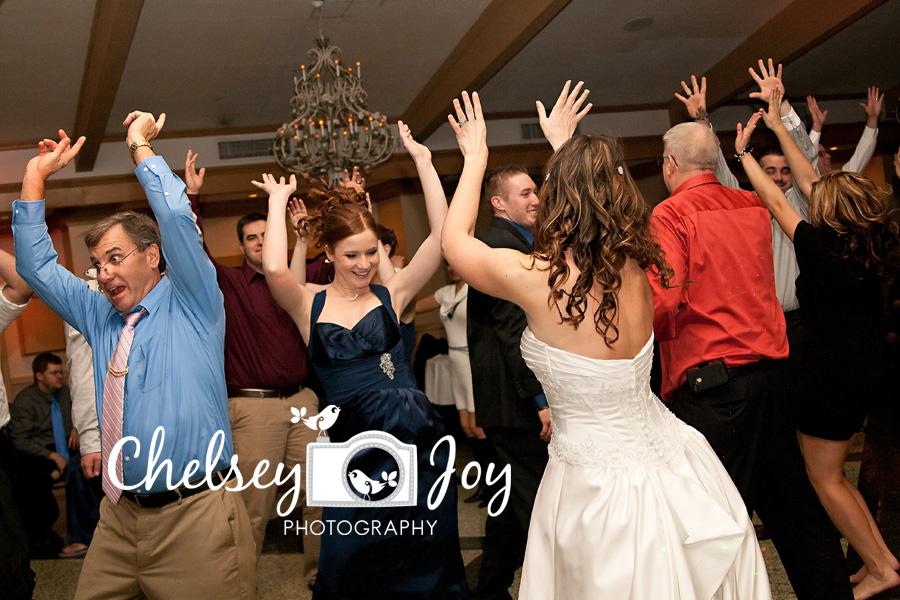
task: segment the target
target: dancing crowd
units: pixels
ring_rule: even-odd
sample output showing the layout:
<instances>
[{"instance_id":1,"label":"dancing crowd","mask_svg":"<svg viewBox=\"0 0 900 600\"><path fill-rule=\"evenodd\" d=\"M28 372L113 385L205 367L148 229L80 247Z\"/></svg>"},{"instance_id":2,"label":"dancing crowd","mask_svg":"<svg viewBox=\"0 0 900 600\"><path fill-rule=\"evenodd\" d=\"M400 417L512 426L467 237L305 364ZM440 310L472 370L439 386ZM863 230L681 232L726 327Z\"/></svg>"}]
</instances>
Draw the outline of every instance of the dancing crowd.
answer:
<instances>
[{"instance_id":1,"label":"dancing crowd","mask_svg":"<svg viewBox=\"0 0 900 600\"><path fill-rule=\"evenodd\" d=\"M188 149L183 181L152 148L166 118L135 110L124 119L125 141L153 213L120 212L100 221L84 236L93 265L80 277L60 265L45 222L45 184L77 155L85 138L43 139L25 171L20 198L12 204L15 257L0 251L0 327L9 326L35 294L68 324L71 390L62 383L62 361L50 354L34 359L35 382L8 405L0 395L1 596L30 599L34 585L29 560L47 555L85 556L75 598L256 597L256 569L268 523L279 509L276 484L236 486L235 481L273 482L283 472L302 472L303 578L318 600L372 598L508 598L515 571L522 565L520 599L606 598L772 598L751 514L762 519L799 600L869 598L900 583L899 566L857 488L843 474L851 439L884 391L885 295L900 266L900 236L894 196L860 173L874 153L883 96L872 87L863 106L867 123L854 157L837 171L820 141L826 114L810 96L811 134L787 99L781 68L770 60L750 69L762 107L737 128L734 155L754 191L742 190L708 121L705 77L680 83L690 120L665 132L660 166L669 197L651 209L632 178L621 142L612 136L574 133L592 107L582 83L566 83L550 112L538 101L540 125L553 151L537 184L521 166L488 167L487 127L478 95L462 92L448 118L465 164L449 206L429 150L399 121L400 137L419 174L430 231L407 264L396 258L397 236L376 222L360 171L352 169L336 187L312 178L307 198L297 197L298 180L265 173L251 184L268 194L268 212L244 215L236 230L244 260L240 268L219 264L206 245L199 199L206 172ZM452 389L461 430L473 450L482 484L473 497L488 506L482 560L474 590L468 587L461 554L448 425L416 384L412 366L414 314L437 309L448 334ZM68 544L51 539L53 470L66 478ZM336 491L306 487L314 450L339 470ZM444 261L454 281L428 297L416 298ZM749 143L761 120L779 145L754 154ZM843 535L864 562L850 574L840 541ZM655 345L663 368L659 391L650 390ZM493 219L475 236L480 202L489 202ZM347 523L352 532L312 529L314 523ZM325 253L307 262L310 243Z\"/></svg>"}]
</instances>

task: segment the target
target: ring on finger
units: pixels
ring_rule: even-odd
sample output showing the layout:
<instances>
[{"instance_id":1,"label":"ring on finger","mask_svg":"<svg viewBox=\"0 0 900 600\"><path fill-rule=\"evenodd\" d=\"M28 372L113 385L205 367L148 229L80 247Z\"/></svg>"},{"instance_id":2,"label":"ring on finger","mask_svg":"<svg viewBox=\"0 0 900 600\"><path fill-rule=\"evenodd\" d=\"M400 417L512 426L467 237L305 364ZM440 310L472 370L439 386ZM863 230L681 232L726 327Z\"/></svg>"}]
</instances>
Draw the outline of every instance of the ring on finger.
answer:
<instances>
[{"instance_id":1,"label":"ring on finger","mask_svg":"<svg viewBox=\"0 0 900 600\"><path fill-rule=\"evenodd\" d=\"M466 119L461 119L463 120L458 121L458 126L462 126L468 122Z\"/></svg>"}]
</instances>

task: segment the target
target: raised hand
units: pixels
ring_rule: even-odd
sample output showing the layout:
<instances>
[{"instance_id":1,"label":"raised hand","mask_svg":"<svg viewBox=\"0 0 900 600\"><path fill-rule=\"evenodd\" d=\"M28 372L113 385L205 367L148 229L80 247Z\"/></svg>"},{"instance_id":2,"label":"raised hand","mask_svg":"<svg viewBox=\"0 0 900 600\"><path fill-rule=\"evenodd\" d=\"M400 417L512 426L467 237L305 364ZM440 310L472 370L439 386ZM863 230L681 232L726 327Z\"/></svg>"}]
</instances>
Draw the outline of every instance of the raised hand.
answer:
<instances>
[{"instance_id":1,"label":"raised hand","mask_svg":"<svg viewBox=\"0 0 900 600\"><path fill-rule=\"evenodd\" d=\"M748 145L749 141L756 126L763 113L762 109L752 115L745 126L740 123L737 124L735 147L736 154L740 155L744 153Z\"/></svg>"},{"instance_id":2,"label":"raised hand","mask_svg":"<svg viewBox=\"0 0 900 600\"><path fill-rule=\"evenodd\" d=\"M401 121L397 121L401 139L407 151L415 161L431 161L431 151L425 146L415 141L407 124Z\"/></svg>"},{"instance_id":3,"label":"raised hand","mask_svg":"<svg viewBox=\"0 0 900 600\"><path fill-rule=\"evenodd\" d=\"M551 144L554 151L558 149L562 144L572 136L579 122L592 108L591 102L581 108L590 91L586 89L581 93L583 82L578 82L570 94L571 79L565 84L558 98L549 115L547 115L545 107L539 100L536 104L541 128L546 138Z\"/></svg>"},{"instance_id":4,"label":"raised hand","mask_svg":"<svg viewBox=\"0 0 900 600\"><path fill-rule=\"evenodd\" d=\"M696 77L692 74L691 79L691 88L688 87L685 81L680 82L687 96L683 96L676 92L675 97L685 104L686 109L693 120L702 120L708 118L706 99L706 92L707 86L705 77L702 77L699 87Z\"/></svg>"},{"instance_id":5,"label":"raised hand","mask_svg":"<svg viewBox=\"0 0 900 600\"><path fill-rule=\"evenodd\" d=\"M760 90L757 92L750 92L749 97L766 101L769 97L773 88L778 87L782 87L782 65L778 64L776 71L772 58L768 58L768 69L763 59L759 59L759 75L752 67L748 69L751 76L759 86Z\"/></svg>"},{"instance_id":6,"label":"raised hand","mask_svg":"<svg viewBox=\"0 0 900 600\"><path fill-rule=\"evenodd\" d=\"M195 164L198 154L194 153L189 149L187 152L187 156L185 164L185 173L186 193L191 194L198 194L202 187L204 180L205 172L205 168L196 169Z\"/></svg>"},{"instance_id":7,"label":"raised hand","mask_svg":"<svg viewBox=\"0 0 900 600\"><path fill-rule=\"evenodd\" d=\"M884 94L879 94L879 88L874 86L868 88L867 101L866 103L860 103L867 115L867 126L871 128L877 128L877 122L881 112Z\"/></svg>"},{"instance_id":8,"label":"raised hand","mask_svg":"<svg viewBox=\"0 0 900 600\"><path fill-rule=\"evenodd\" d=\"M288 197L296 191L297 181L295 175L291 175L287 182L283 176L277 181L272 174L262 173L263 182L259 182L255 180L251 181L254 186L264 191L269 195L270 199L274 197L282 199L286 201Z\"/></svg>"},{"instance_id":9,"label":"raised hand","mask_svg":"<svg viewBox=\"0 0 900 600\"><path fill-rule=\"evenodd\" d=\"M465 159L476 158L486 159L488 152L486 141L486 127L484 121L481 104L477 92L473 93L471 100L467 92L462 91L462 105L459 99L453 99L456 116L448 115L448 119L455 134L462 153Z\"/></svg>"},{"instance_id":10,"label":"raised hand","mask_svg":"<svg viewBox=\"0 0 900 600\"><path fill-rule=\"evenodd\" d=\"M812 96L807 96L807 105L813 120L812 131L821 132L829 110L824 111L820 110L814 97Z\"/></svg>"},{"instance_id":11,"label":"raised hand","mask_svg":"<svg viewBox=\"0 0 900 600\"><path fill-rule=\"evenodd\" d=\"M164 125L166 117L165 113L161 113L157 120L151 113L138 111L134 111L126 117L122 124L128 128L126 141L129 145L134 141L141 138L148 142L157 137Z\"/></svg>"},{"instance_id":12,"label":"raised hand","mask_svg":"<svg viewBox=\"0 0 900 600\"><path fill-rule=\"evenodd\" d=\"M365 193L365 179L360 172L358 166L353 166L352 174L346 169L343 170L343 179L339 184L341 187L353 189L359 193Z\"/></svg>"},{"instance_id":13,"label":"raised hand","mask_svg":"<svg viewBox=\"0 0 900 600\"><path fill-rule=\"evenodd\" d=\"M756 98L764 102L768 100L774 87L784 90L782 79L782 65L778 64L776 69L771 58L768 61L768 69L762 59L759 59L759 75L750 67L749 72L760 88L760 92L752 92L748 95L752 98ZM791 109L789 103L785 102L781 107L781 116L787 116Z\"/></svg>"},{"instance_id":14,"label":"raised hand","mask_svg":"<svg viewBox=\"0 0 900 600\"><path fill-rule=\"evenodd\" d=\"M50 176L62 169L76 156L87 139L82 135L73 146L71 140L61 128L58 132L60 141L56 142L49 139L44 139L38 143L39 154L28 162L26 171L38 175L42 181L46 181Z\"/></svg>"},{"instance_id":15,"label":"raised hand","mask_svg":"<svg viewBox=\"0 0 900 600\"><path fill-rule=\"evenodd\" d=\"M287 208L289 219L292 227L298 237L303 238L308 237L308 213L304 203L301 199L294 197L289 202Z\"/></svg>"},{"instance_id":16,"label":"raised hand","mask_svg":"<svg viewBox=\"0 0 900 600\"><path fill-rule=\"evenodd\" d=\"M783 98L783 90L777 87L771 90L769 97L769 103L768 110L764 112L761 110L762 117L766 125L770 130L774 131L778 128L784 126L781 120L780 108Z\"/></svg>"}]
</instances>

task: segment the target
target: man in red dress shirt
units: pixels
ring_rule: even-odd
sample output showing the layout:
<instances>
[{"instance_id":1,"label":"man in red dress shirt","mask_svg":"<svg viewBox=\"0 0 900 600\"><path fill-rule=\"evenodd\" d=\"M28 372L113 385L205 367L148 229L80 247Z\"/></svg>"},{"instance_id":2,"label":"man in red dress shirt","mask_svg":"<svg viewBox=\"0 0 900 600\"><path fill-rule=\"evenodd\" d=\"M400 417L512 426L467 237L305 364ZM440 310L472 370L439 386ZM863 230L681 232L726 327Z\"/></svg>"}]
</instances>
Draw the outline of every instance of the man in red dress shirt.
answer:
<instances>
[{"instance_id":1,"label":"man in red dress shirt","mask_svg":"<svg viewBox=\"0 0 900 600\"><path fill-rule=\"evenodd\" d=\"M775 292L771 226L768 210L754 194L725 187L714 176L719 148L718 138L708 127L695 123L676 125L665 134L662 170L670 196L653 210L652 228L675 274L672 288L662 288L658 277L651 277L654 293L655 317L654 330L660 349L663 370L662 397L677 416L703 433L722 461L742 495L749 512L756 510L772 537L798 599L853 598L838 535L819 502L806 474L792 421L785 413L788 378L783 359L789 356L784 317Z\"/></svg>"}]
</instances>

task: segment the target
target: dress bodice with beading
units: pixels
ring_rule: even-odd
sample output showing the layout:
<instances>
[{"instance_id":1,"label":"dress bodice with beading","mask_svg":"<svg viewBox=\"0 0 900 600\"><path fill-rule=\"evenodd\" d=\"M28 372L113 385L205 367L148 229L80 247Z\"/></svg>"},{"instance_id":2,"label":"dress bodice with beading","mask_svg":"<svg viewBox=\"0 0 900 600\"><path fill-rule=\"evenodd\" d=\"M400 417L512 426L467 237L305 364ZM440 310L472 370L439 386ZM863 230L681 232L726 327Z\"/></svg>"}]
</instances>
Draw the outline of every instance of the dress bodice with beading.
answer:
<instances>
[{"instance_id":1,"label":"dress bodice with beading","mask_svg":"<svg viewBox=\"0 0 900 600\"><path fill-rule=\"evenodd\" d=\"M651 367L653 342L652 336L635 358L620 360L604 360L587 358L552 347L536 338L527 328L523 333L521 347L524 360L540 381L551 402L552 437L549 448L550 456L569 464L588 467L656 466L661 467L677 467L683 451L685 425L666 409L649 388L649 372Z\"/></svg>"},{"instance_id":2,"label":"dress bodice with beading","mask_svg":"<svg viewBox=\"0 0 900 600\"><path fill-rule=\"evenodd\" d=\"M437 445L445 433L443 423L426 397L416 386L405 354L397 317L388 291L384 286L371 285L371 289L381 302L351 328L318 320L327 299L324 290L315 296L311 311L310 360L325 390L328 403L341 407L339 417L329 429L330 442L344 442L365 431L378 431L392 435L401 443L416 445L417 503L412 506L368 506L361 502L351 506L326 506L323 510L323 522L347 522L366 526L376 522L386 530L376 535L323 533L321 540L320 563L329 567L319 571L313 596L315 600L334 600L348 598L391 598L463 600L467 597L465 574L460 554L456 508L456 486L451 484L441 503L432 509L428 507L428 493L436 484L450 458L447 444ZM420 523L427 519L435 525L421 535L402 535L402 523ZM373 478L385 469L372 467L366 475ZM385 460L385 468L395 463Z\"/></svg>"}]
</instances>

